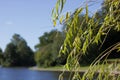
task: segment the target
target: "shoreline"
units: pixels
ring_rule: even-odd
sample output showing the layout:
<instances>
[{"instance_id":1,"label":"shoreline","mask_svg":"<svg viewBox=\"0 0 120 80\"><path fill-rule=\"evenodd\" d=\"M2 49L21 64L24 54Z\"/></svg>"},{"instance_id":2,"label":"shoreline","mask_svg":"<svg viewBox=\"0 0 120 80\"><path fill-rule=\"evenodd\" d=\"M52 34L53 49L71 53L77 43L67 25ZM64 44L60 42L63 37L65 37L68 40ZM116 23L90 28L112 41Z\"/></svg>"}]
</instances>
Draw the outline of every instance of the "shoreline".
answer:
<instances>
[{"instance_id":1,"label":"shoreline","mask_svg":"<svg viewBox=\"0 0 120 80\"><path fill-rule=\"evenodd\" d=\"M36 67L32 67L28 68L31 70L42 71L53 71L58 72L67 71L69 71L62 68L58 68L58 69L55 67L56 68L52 67L54 68L49 68L48 66L48 68Z\"/></svg>"},{"instance_id":2,"label":"shoreline","mask_svg":"<svg viewBox=\"0 0 120 80\"><path fill-rule=\"evenodd\" d=\"M53 68L55 67L50 68L46 68L36 67L31 67L28 69L38 71L47 71L60 72L72 72L70 71L65 69L61 67L62 68L55 68L57 67ZM77 71L83 73L87 71L88 70L79 70L81 71ZM71 71L74 72L76 71Z\"/></svg>"},{"instance_id":3,"label":"shoreline","mask_svg":"<svg viewBox=\"0 0 120 80\"><path fill-rule=\"evenodd\" d=\"M46 71L59 72L76 72L74 70L72 71L67 70L61 67L58 68L54 67L43 68L39 67L31 67L28 69L38 71ZM112 71L112 74L115 75L120 75L120 71ZM77 72L84 73L88 70L87 69L84 69L80 70L78 71L77 69ZM96 73L100 73L99 69Z\"/></svg>"}]
</instances>

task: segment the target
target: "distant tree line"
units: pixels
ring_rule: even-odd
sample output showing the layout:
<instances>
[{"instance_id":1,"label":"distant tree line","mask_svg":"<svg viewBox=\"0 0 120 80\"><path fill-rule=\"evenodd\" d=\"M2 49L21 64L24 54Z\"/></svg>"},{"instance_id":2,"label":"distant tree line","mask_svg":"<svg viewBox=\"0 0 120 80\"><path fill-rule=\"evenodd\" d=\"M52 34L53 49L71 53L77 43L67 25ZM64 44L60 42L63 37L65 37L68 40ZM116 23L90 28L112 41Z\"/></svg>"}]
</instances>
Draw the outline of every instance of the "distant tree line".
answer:
<instances>
[{"instance_id":1,"label":"distant tree line","mask_svg":"<svg viewBox=\"0 0 120 80\"><path fill-rule=\"evenodd\" d=\"M12 38L10 43L8 44L7 45L4 52L0 48L0 65L4 66L5 67L12 67L33 66L37 65L39 67L47 67L60 65L64 65L68 56L68 54L59 54L59 51L62 47L63 42L64 44L65 34L66 36L65 30L61 31L53 30L49 32L45 32L42 36L39 37L39 43L36 45L35 46L36 51L34 53L31 49L27 44L27 42L18 34L14 34ZM80 59L79 63L84 66L87 65L88 65L93 62L94 59L103 51L107 48L114 44L115 43L119 41L120 41L120 35L119 37L120 32L117 32L113 30L111 30L107 37L105 42L104 43L101 48L99 48L100 42L97 46L97 44L93 44L89 47L87 52L86 55L83 56L82 59ZM120 58L118 53L114 50L110 56L109 54L109 58L114 58L112 59L119 58ZM80 19L84 18L83 17L83 15L80 15ZM117 35L117 39L116 37ZM118 54L115 54L116 53Z\"/></svg>"},{"instance_id":2,"label":"distant tree line","mask_svg":"<svg viewBox=\"0 0 120 80\"><path fill-rule=\"evenodd\" d=\"M35 46L36 51L34 53L32 50L27 44L27 43L24 38L23 38L18 34L14 34L12 37L11 42L6 45L5 51L2 51L2 49L0 49L0 65L4 67L23 67L34 66L36 65L40 67L46 67L60 65L64 63L65 65L66 58L64 58L64 56L60 58L58 57L59 53L59 51L64 41L65 35L63 31L53 30L49 32L45 32L42 36L39 37L39 43L36 45Z\"/></svg>"},{"instance_id":3,"label":"distant tree line","mask_svg":"<svg viewBox=\"0 0 120 80\"><path fill-rule=\"evenodd\" d=\"M18 34L14 34L12 37L11 42L7 44L4 53L1 48L0 51L0 65L4 66L5 67L12 67L33 66L37 65L39 67L48 67L53 66L64 65L68 56L67 54L59 54L60 49L62 48L62 44L64 43L65 35L66 35L65 30L61 31L55 30L53 30L49 32L45 32L42 36L39 37L39 42L36 46L35 44L35 52L33 52L29 46L28 46L26 41ZM97 44L93 44L88 48L88 52L80 59L79 63L82 65L88 65L103 51L108 47L115 43L116 42L120 41L119 32L115 32L114 30L111 30L103 45L99 50L99 48ZM120 58L119 55L120 54L112 54L108 57L111 58ZM80 15L80 19L84 18L83 17L83 15ZM114 53L116 53L116 51L111 52ZM118 36L117 38L115 37Z\"/></svg>"}]
</instances>

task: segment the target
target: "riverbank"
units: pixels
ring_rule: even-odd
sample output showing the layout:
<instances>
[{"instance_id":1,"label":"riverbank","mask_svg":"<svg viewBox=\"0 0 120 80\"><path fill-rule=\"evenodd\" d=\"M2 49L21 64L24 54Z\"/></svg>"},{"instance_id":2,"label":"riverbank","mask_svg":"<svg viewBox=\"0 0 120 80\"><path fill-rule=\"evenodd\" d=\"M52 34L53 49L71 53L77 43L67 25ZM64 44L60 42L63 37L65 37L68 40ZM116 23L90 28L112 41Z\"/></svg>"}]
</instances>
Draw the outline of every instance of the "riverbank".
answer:
<instances>
[{"instance_id":1,"label":"riverbank","mask_svg":"<svg viewBox=\"0 0 120 80\"><path fill-rule=\"evenodd\" d=\"M41 67L31 67L28 69L32 70L43 71L49 71L62 72L63 71L68 72L70 71L66 69L62 66L56 66L54 67L49 67L45 68ZM84 72L87 71L88 67L87 65L86 67L82 67L80 68L80 72Z\"/></svg>"},{"instance_id":2,"label":"riverbank","mask_svg":"<svg viewBox=\"0 0 120 80\"><path fill-rule=\"evenodd\" d=\"M41 67L32 67L28 68L31 70L42 71L49 71L60 72L64 72L62 71L66 72L70 72L70 71L66 69L62 66L56 66L54 67L49 67L45 68ZM78 70L76 70L82 73L85 73L89 68L89 66L85 66L83 67L79 67L81 68ZM111 74L118 75L120 75L120 70L115 70L111 71ZM97 73L101 72L99 71L99 69ZM102 65L98 65L101 66L102 68ZM73 72L75 71L74 69ZM106 66L105 64L104 66ZM98 67L97 65L96 67Z\"/></svg>"},{"instance_id":3,"label":"riverbank","mask_svg":"<svg viewBox=\"0 0 120 80\"><path fill-rule=\"evenodd\" d=\"M32 70L43 71L62 71L65 70L61 67L46 67L48 68L40 67L31 67L28 69Z\"/></svg>"}]
</instances>

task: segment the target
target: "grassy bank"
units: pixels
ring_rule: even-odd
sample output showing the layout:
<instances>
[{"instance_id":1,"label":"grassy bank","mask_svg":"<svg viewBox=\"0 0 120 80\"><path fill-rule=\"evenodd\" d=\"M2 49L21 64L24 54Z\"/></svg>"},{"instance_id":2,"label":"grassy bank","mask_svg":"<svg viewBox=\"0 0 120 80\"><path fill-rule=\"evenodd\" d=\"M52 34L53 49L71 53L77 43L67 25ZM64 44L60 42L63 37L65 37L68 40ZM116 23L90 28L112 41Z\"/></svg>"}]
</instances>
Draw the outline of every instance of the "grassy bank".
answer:
<instances>
[{"instance_id":1,"label":"grassy bank","mask_svg":"<svg viewBox=\"0 0 120 80\"><path fill-rule=\"evenodd\" d=\"M32 70L45 71L70 71L66 69L62 66L56 66L54 67L46 67L48 68L40 67L31 67L28 69ZM86 66L85 67L81 67L80 70L81 71L85 71L90 67Z\"/></svg>"},{"instance_id":2,"label":"grassy bank","mask_svg":"<svg viewBox=\"0 0 120 80\"><path fill-rule=\"evenodd\" d=\"M31 67L28 69L32 70L45 71L63 71L63 70L62 66L56 66L54 67L45 67L47 68L41 67Z\"/></svg>"},{"instance_id":3,"label":"grassy bank","mask_svg":"<svg viewBox=\"0 0 120 80\"><path fill-rule=\"evenodd\" d=\"M93 67L97 69L103 68L103 67L107 69L114 70L114 69L117 65L118 69L115 70L118 72L120 71L120 63L119 65L120 61L119 59L108 59L106 62L109 64L97 65ZM32 70L43 71L69 71L63 67L65 66L56 66L54 67L45 67L47 68L41 67L31 67L28 69ZM88 70L89 68L89 66L81 66L79 70L76 71L84 72Z\"/></svg>"}]
</instances>

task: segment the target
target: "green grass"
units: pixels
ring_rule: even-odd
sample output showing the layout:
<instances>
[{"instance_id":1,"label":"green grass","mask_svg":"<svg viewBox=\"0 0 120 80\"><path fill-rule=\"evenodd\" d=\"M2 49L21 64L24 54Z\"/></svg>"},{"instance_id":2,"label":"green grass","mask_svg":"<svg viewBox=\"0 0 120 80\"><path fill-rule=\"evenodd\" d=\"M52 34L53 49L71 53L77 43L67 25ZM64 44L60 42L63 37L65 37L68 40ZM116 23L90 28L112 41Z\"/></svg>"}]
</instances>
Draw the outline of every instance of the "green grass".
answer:
<instances>
[{"instance_id":1,"label":"green grass","mask_svg":"<svg viewBox=\"0 0 120 80\"><path fill-rule=\"evenodd\" d=\"M54 67L45 67L47 68L41 67L32 67L28 69L33 70L46 71L64 71L62 70L67 71L69 71L62 66L56 66ZM81 71L85 71L90 67L88 66L83 66L85 67L80 67L79 71L80 70Z\"/></svg>"},{"instance_id":2,"label":"green grass","mask_svg":"<svg viewBox=\"0 0 120 80\"><path fill-rule=\"evenodd\" d=\"M108 59L105 61L113 62L120 61L120 59Z\"/></svg>"},{"instance_id":3,"label":"green grass","mask_svg":"<svg viewBox=\"0 0 120 80\"><path fill-rule=\"evenodd\" d=\"M62 66L56 66L54 67L45 67L47 68L41 67L34 67L28 68L32 70L46 71L64 71L62 70L67 71L69 71ZM108 67L113 64L116 63L114 62L120 59L109 59L105 61L109 61L113 63L108 64L110 63L106 64L102 64L98 65L95 65L94 69L95 68L99 67L97 68L103 67L107 67L108 65ZM89 66L82 66L78 69L77 70L81 71L85 71L89 69ZM120 64L117 64L117 67L119 65L120 67Z\"/></svg>"},{"instance_id":4,"label":"green grass","mask_svg":"<svg viewBox=\"0 0 120 80\"><path fill-rule=\"evenodd\" d=\"M28 69L33 70L46 71L62 71L63 70L63 66L56 66L54 67L32 67Z\"/></svg>"}]
</instances>

